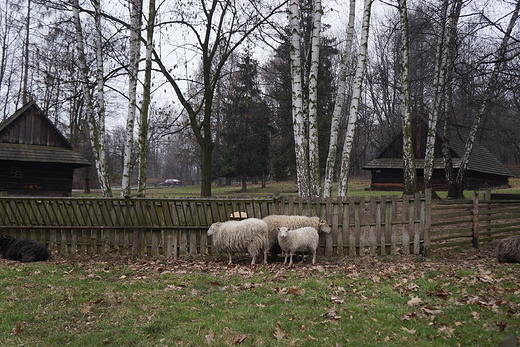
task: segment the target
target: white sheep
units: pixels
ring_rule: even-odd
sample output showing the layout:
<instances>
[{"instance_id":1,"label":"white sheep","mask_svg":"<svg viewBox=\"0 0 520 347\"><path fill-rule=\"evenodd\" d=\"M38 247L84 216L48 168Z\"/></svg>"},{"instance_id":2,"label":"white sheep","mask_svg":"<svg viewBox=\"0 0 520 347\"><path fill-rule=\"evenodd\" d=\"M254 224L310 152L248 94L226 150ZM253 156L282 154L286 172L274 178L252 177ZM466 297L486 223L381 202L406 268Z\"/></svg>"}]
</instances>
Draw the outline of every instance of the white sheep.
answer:
<instances>
[{"instance_id":1,"label":"white sheep","mask_svg":"<svg viewBox=\"0 0 520 347\"><path fill-rule=\"evenodd\" d=\"M250 218L239 221L230 221L213 223L208 230L207 235L209 236L213 235L213 245L217 250L228 254L229 258L229 264L232 264L232 254L239 252L247 252L252 256L252 260L251 264L255 264L256 259L262 252L264 257L264 263L267 264L267 253L269 248L268 235L268 225L263 221L256 218Z\"/></svg>"},{"instance_id":2,"label":"white sheep","mask_svg":"<svg viewBox=\"0 0 520 347\"><path fill-rule=\"evenodd\" d=\"M268 231L270 246L272 248L273 254L277 253L275 246L278 240L278 228L285 227L292 229L296 229L304 227L311 227L315 228L318 232L329 233L331 232L331 228L325 220L322 220L318 217L312 217L296 215L270 215L263 218L262 220L266 222L268 226Z\"/></svg>"},{"instance_id":3,"label":"white sheep","mask_svg":"<svg viewBox=\"0 0 520 347\"><path fill-rule=\"evenodd\" d=\"M312 264L315 264L316 252L318 247L319 239L318 231L313 227L305 227L293 230L286 227L278 228L278 242L285 256L284 264L286 264L288 255L290 258L289 266L293 265L293 255L299 251L303 252L308 251L312 253Z\"/></svg>"}]
</instances>

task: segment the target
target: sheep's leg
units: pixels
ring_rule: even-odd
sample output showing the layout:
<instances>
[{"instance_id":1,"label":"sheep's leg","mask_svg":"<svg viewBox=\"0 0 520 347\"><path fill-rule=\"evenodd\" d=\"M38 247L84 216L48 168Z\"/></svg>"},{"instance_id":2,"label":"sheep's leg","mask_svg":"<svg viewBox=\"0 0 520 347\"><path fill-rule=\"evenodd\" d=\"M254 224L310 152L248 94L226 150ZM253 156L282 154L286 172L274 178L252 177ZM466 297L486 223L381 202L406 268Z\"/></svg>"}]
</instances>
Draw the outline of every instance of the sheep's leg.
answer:
<instances>
[{"instance_id":1,"label":"sheep's leg","mask_svg":"<svg viewBox=\"0 0 520 347\"><path fill-rule=\"evenodd\" d=\"M264 264L268 264L267 263L268 250L267 247L264 251Z\"/></svg>"},{"instance_id":2,"label":"sheep's leg","mask_svg":"<svg viewBox=\"0 0 520 347\"><path fill-rule=\"evenodd\" d=\"M255 253L252 257L251 265L254 265L256 261L256 255Z\"/></svg>"},{"instance_id":3,"label":"sheep's leg","mask_svg":"<svg viewBox=\"0 0 520 347\"><path fill-rule=\"evenodd\" d=\"M228 253L229 259L228 265L231 265L232 263L232 254L230 253Z\"/></svg>"},{"instance_id":4,"label":"sheep's leg","mask_svg":"<svg viewBox=\"0 0 520 347\"><path fill-rule=\"evenodd\" d=\"M315 264L316 256L316 250L312 250L312 264Z\"/></svg>"},{"instance_id":5,"label":"sheep's leg","mask_svg":"<svg viewBox=\"0 0 520 347\"><path fill-rule=\"evenodd\" d=\"M289 266L292 266L293 264L293 258L294 252L290 252L289 255L290 253L290 259Z\"/></svg>"}]
</instances>

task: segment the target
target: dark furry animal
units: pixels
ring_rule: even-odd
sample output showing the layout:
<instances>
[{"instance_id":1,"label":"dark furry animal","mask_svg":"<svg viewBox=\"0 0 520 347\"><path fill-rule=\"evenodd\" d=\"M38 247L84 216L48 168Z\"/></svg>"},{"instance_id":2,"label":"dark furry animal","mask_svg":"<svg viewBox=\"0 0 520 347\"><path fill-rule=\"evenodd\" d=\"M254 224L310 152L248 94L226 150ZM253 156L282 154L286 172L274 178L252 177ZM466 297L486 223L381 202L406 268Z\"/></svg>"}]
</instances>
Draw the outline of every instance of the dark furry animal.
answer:
<instances>
[{"instance_id":1,"label":"dark furry animal","mask_svg":"<svg viewBox=\"0 0 520 347\"><path fill-rule=\"evenodd\" d=\"M504 263L520 263L520 236L513 236L508 238L501 240L498 244L496 248L496 255L499 262Z\"/></svg>"},{"instance_id":2,"label":"dark furry animal","mask_svg":"<svg viewBox=\"0 0 520 347\"><path fill-rule=\"evenodd\" d=\"M4 258L24 262L46 261L49 257L49 251L43 244L34 240L22 238L14 238L7 235L0 236L0 249Z\"/></svg>"}]
</instances>

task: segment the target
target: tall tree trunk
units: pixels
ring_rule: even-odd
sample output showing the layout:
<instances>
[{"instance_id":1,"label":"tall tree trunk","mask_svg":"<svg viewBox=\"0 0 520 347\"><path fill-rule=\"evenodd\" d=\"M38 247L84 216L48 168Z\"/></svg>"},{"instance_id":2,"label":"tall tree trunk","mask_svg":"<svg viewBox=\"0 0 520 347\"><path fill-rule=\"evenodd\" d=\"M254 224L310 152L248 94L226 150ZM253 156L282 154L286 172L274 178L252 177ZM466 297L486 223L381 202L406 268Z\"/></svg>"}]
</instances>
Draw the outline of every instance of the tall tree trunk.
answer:
<instances>
[{"instance_id":1,"label":"tall tree trunk","mask_svg":"<svg viewBox=\"0 0 520 347\"><path fill-rule=\"evenodd\" d=\"M458 198L457 194L458 192L456 178L454 173L452 156L451 155L451 131L453 115L453 80L454 62L456 54L456 40L458 23L462 6L462 0L456 0L451 7L447 30L446 59L447 63L446 67L445 88L445 103L444 107L445 111L445 122L443 132L443 142L442 149L444 164L445 176L448 187L448 198Z\"/></svg>"},{"instance_id":2,"label":"tall tree trunk","mask_svg":"<svg viewBox=\"0 0 520 347\"><path fill-rule=\"evenodd\" d=\"M354 140L357 124L364 74L367 56L369 31L370 27L371 6L374 0L365 0L361 35L356 72L353 85L353 91L346 134L342 153L342 157L339 186L338 189L338 196L346 196L348 188L348 181L350 168L351 154L353 148Z\"/></svg>"},{"instance_id":3,"label":"tall tree trunk","mask_svg":"<svg viewBox=\"0 0 520 347\"><path fill-rule=\"evenodd\" d=\"M417 176L412 136L412 126L410 86L409 69L409 46L407 6L406 0L399 0L400 23L401 33L401 106L403 141L403 172L404 194L413 194L418 191Z\"/></svg>"},{"instance_id":4,"label":"tall tree trunk","mask_svg":"<svg viewBox=\"0 0 520 347\"><path fill-rule=\"evenodd\" d=\"M431 181L433 174L434 166L435 142L437 135L437 126L440 112L442 107L443 93L445 90L445 80L447 59L445 43L446 37L446 19L449 0L443 0L441 10L440 29L437 44L435 73L434 78L434 101L429 112L428 129L425 154L424 167L424 184L423 188L424 192L428 189L432 190L432 196L437 196L433 189Z\"/></svg>"},{"instance_id":5,"label":"tall tree trunk","mask_svg":"<svg viewBox=\"0 0 520 347\"><path fill-rule=\"evenodd\" d=\"M26 33L24 45L24 62L23 69L24 73L23 75L22 98L22 104L25 105L29 100L27 91L28 87L29 53L30 28L31 10L31 0L28 0L27 4L27 8L26 29Z\"/></svg>"},{"instance_id":6,"label":"tall tree trunk","mask_svg":"<svg viewBox=\"0 0 520 347\"><path fill-rule=\"evenodd\" d=\"M321 190L321 185L319 161L318 132L318 73L320 62L321 21L323 12L321 0L314 0L313 28L312 31L310 54L311 57L309 73L309 100L308 105L309 109L308 114L308 141L310 189L309 195L315 197L320 196Z\"/></svg>"},{"instance_id":7,"label":"tall tree trunk","mask_svg":"<svg viewBox=\"0 0 520 347\"><path fill-rule=\"evenodd\" d=\"M129 196L131 192L131 183L133 160L132 155L134 140L134 134L135 116L137 108L137 88L139 68L140 52L140 47L142 15L142 0L129 0L130 14L129 52L129 64L128 68L129 84L129 88L128 95L129 99L124 152L123 165L121 196Z\"/></svg>"},{"instance_id":8,"label":"tall tree trunk","mask_svg":"<svg viewBox=\"0 0 520 347\"><path fill-rule=\"evenodd\" d=\"M506 57L508 42L518 17L520 8L520 1L517 1L515 9L512 15L507 29L503 36L501 44L498 50L495 65L485 91L484 94L484 98L478 111L474 118L465 146L464 154L458 171L456 181L457 181L458 195L462 197L464 188L464 181L477 131L479 130L481 120L488 107L489 102L493 95L501 68L502 64Z\"/></svg>"},{"instance_id":9,"label":"tall tree trunk","mask_svg":"<svg viewBox=\"0 0 520 347\"><path fill-rule=\"evenodd\" d=\"M146 161L148 146L148 127L149 109L151 98L151 84L152 62L153 41L156 13L155 0L149 0L148 11L147 35L146 44L145 67L145 73L143 87L143 101L140 114L139 132L138 136L139 148L138 156L139 160L138 191L139 196L146 196L146 188L147 172L146 174L147 159Z\"/></svg>"},{"instance_id":10,"label":"tall tree trunk","mask_svg":"<svg viewBox=\"0 0 520 347\"><path fill-rule=\"evenodd\" d=\"M86 61L84 46L84 38L79 13L79 4L78 0L72 0L73 8L73 20L76 32L76 46L80 68L80 73L82 81L82 86L84 103L89 123L89 129L98 177L98 180L104 197L112 197L112 193L110 183L106 158L104 104L104 94L103 89L104 83L102 53L101 28L101 21L99 1L94 2L96 10L96 51L97 73L97 107L94 106L89 85L89 68Z\"/></svg>"},{"instance_id":11,"label":"tall tree trunk","mask_svg":"<svg viewBox=\"0 0 520 347\"><path fill-rule=\"evenodd\" d=\"M292 99L292 108L293 128L295 144L296 161L298 192L301 197L310 197L310 189L308 177L308 147L306 144L306 138L303 95L302 70L300 39L299 0L291 0L289 4L290 40L291 47L290 49L291 71Z\"/></svg>"},{"instance_id":12,"label":"tall tree trunk","mask_svg":"<svg viewBox=\"0 0 520 347\"><path fill-rule=\"evenodd\" d=\"M336 160L339 132L339 125L344 103L345 103L345 96L347 85L346 79L347 75L347 66L350 59L352 48L352 44L354 32L355 16L355 10L356 0L350 0L349 19L346 40L346 48L341 58L339 75L338 88L335 105L331 122L330 138L328 154L326 165L326 169L323 196L326 197L331 197L332 193L332 186L334 175L334 171Z\"/></svg>"}]
</instances>

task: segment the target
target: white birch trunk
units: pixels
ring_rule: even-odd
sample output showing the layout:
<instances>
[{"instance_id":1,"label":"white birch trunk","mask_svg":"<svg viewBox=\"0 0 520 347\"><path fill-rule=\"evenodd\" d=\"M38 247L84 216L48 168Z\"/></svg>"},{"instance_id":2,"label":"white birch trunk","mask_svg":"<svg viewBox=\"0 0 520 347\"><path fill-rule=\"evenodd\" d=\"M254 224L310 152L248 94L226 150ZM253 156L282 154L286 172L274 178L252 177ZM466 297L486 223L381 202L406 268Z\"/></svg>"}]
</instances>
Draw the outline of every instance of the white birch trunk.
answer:
<instances>
[{"instance_id":1,"label":"white birch trunk","mask_svg":"<svg viewBox=\"0 0 520 347\"><path fill-rule=\"evenodd\" d=\"M79 5L78 0L72 0L73 14L73 18L76 34L76 47L82 82L82 87L85 109L88 116L90 134L98 178L101 190L104 197L111 197L112 194L108 172L108 167L106 159L104 107L104 101L103 86L104 86L102 58L100 49L101 45L101 36L98 30L99 26L100 16L96 16L96 57L98 74L97 81L97 114L96 112L91 95L89 76L89 69L86 61L84 45L84 39L79 12ZM98 78L100 70L102 78ZM99 10L99 3L97 3L98 7Z\"/></svg>"},{"instance_id":2,"label":"white birch trunk","mask_svg":"<svg viewBox=\"0 0 520 347\"><path fill-rule=\"evenodd\" d=\"M137 106L137 88L140 54L140 37L141 27L142 5L142 0L129 0L130 14L129 52L129 65L128 69L129 81L129 88L128 95L129 99L124 152L122 180L121 197L130 196L131 190L131 186L132 166L133 162L132 153L134 141L134 132L135 118Z\"/></svg>"},{"instance_id":3,"label":"white birch trunk","mask_svg":"<svg viewBox=\"0 0 520 347\"><path fill-rule=\"evenodd\" d=\"M347 75L347 65L350 59L351 54L355 20L355 10L356 0L350 0L349 17L348 27L347 31L345 52L343 54L341 58L339 75L338 88L335 105L331 122L330 139L326 168L323 195L325 197L331 197L332 193L332 186L337 152L339 132L339 125L342 111L345 100L345 96L347 85L346 79Z\"/></svg>"},{"instance_id":4,"label":"white birch trunk","mask_svg":"<svg viewBox=\"0 0 520 347\"><path fill-rule=\"evenodd\" d=\"M310 55L311 57L309 73L308 131L309 174L310 182L310 196L317 197L320 195L321 189L319 161L318 134L318 74L320 59L321 20L323 12L321 0L314 0L314 4L313 25L311 41L311 50Z\"/></svg>"},{"instance_id":5,"label":"white birch trunk","mask_svg":"<svg viewBox=\"0 0 520 347\"><path fill-rule=\"evenodd\" d=\"M308 157L305 133L305 124L303 104L302 64L301 60L299 10L299 0L291 0L289 3L290 39L291 48L290 49L291 71L292 93L292 106L293 128L295 145L297 176L298 189L300 197L308 197L310 192L309 182L307 173L308 171Z\"/></svg>"},{"instance_id":6,"label":"white birch trunk","mask_svg":"<svg viewBox=\"0 0 520 347\"><path fill-rule=\"evenodd\" d=\"M406 0L400 0L399 3L401 32L401 82L402 86L401 97L402 128L403 134L403 172L404 194L413 194L418 191L417 181L417 177L414 152L412 140L412 128L411 105L409 71L409 53L407 5Z\"/></svg>"},{"instance_id":7,"label":"white birch trunk","mask_svg":"<svg viewBox=\"0 0 520 347\"><path fill-rule=\"evenodd\" d=\"M358 116L365 68L367 56L369 31L370 27L371 6L374 0L364 0L364 7L363 18L357 66L353 86L353 91L346 134L342 154L342 160L340 174L340 179L338 189L338 196L346 196L348 188L348 182L350 167L351 153L353 148Z\"/></svg>"},{"instance_id":8,"label":"white birch trunk","mask_svg":"<svg viewBox=\"0 0 520 347\"><path fill-rule=\"evenodd\" d=\"M445 122L443 132L443 140L442 149L446 182L448 186L448 198L457 198L456 179L453 169L453 163L451 155L451 127L453 108L453 73L454 67L451 62L454 61L455 57L457 28L463 0L456 0L452 5L450 12L450 17L448 22L447 33L446 59L448 63L446 66L445 89L446 97L444 108L445 116Z\"/></svg>"},{"instance_id":9,"label":"white birch trunk","mask_svg":"<svg viewBox=\"0 0 520 347\"><path fill-rule=\"evenodd\" d=\"M484 94L484 99L479 110L474 119L465 145L465 149L457 175L456 181L460 196L462 196L464 187L464 181L477 131L478 131L482 118L487 109L489 101L493 93L493 91L496 85L501 68L502 63L506 55L508 43L511 36L511 34L519 15L520 5L520 1L517 1L515 9L512 15L507 29L503 36L501 44L497 52L496 62L491 76Z\"/></svg>"},{"instance_id":10,"label":"white birch trunk","mask_svg":"<svg viewBox=\"0 0 520 347\"><path fill-rule=\"evenodd\" d=\"M445 81L447 58L446 48L445 46L446 18L448 6L448 0L444 0L441 9L441 17L440 30L437 43L436 62L434 80L434 99L433 104L429 113L428 126L428 132L427 136L424 166L424 191L432 188L431 182L434 166L434 156L436 135L436 131L440 112L442 105L442 100L443 92L445 89Z\"/></svg>"},{"instance_id":11,"label":"white birch trunk","mask_svg":"<svg viewBox=\"0 0 520 347\"><path fill-rule=\"evenodd\" d=\"M156 13L155 4L155 0L149 0L148 10L147 37L146 42L145 65L145 73L143 85L143 101L140 114L139 133L138 135L139 149L138 155L139 159L138 192L137 196L146 196L146 181L147 177L146 170L146 157L148 145L147 139L148 137L148 124L149 108L151 100L151 84L152 62L154 28Z\"/></svg>"}]
</instances>

